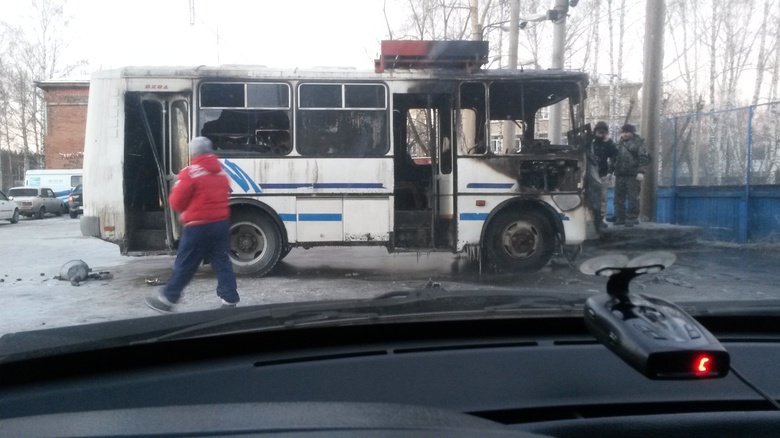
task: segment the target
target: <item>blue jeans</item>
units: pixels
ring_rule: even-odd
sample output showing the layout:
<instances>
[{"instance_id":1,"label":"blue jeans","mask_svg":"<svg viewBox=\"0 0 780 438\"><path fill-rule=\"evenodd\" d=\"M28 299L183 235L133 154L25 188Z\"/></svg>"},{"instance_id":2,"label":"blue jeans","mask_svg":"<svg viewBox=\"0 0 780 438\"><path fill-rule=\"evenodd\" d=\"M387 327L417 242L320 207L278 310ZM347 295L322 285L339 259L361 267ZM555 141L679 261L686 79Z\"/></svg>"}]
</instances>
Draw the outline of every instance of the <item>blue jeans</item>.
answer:
<instances>
[{"instance_id":1,"label":"blue jeans","mask_svg":"<svg viewBox=\"0 0 780 438\"><path fill-rule=\"evenodd\" d=\"M228 253L229 249L229 220L185 227L180 240L173 274L161 293L171 302L176 303L180 299L183 290L191 280L204 258L208 260L217 277L218 282L216 291L218 296L229 303L235 303L239 301L236 280Z\"/></svg>"}]
</instances>

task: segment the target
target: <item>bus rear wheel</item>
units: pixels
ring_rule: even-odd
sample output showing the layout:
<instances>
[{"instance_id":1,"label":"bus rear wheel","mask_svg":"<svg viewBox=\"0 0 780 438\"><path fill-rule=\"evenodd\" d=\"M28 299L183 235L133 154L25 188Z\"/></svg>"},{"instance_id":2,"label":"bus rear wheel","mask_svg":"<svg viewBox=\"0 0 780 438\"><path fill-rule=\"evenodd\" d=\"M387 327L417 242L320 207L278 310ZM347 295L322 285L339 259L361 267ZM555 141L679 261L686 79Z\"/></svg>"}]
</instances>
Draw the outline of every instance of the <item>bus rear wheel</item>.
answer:
<instances>
[{"instance_id":1,"label":"bus rear wheel","mask_svg":"<svg viewBox=\"0 0 780 438\"><path fill-rule=\"evenodd\" d=\"M282 246L280 231L274 222L266 215L243 212L234 214L231 220L230 235L230 257L233 264L234 271L239 274L253 274L259 276L265 275L273 269L280 259Z\"/></svg>"},{"instance_id":2,"label":"bus rear wheel","mask_svg":"<svg viewBox=\"0 0 780 438\"><path fill-rule=\"evenodd\" d=\"M534 211L507 211L494 218L486 235L485 248L491 266L499 272L534 272L545 266L552 257L554 250L554 234L552 226L541 213Z\"/></svg>"}]
</instances>

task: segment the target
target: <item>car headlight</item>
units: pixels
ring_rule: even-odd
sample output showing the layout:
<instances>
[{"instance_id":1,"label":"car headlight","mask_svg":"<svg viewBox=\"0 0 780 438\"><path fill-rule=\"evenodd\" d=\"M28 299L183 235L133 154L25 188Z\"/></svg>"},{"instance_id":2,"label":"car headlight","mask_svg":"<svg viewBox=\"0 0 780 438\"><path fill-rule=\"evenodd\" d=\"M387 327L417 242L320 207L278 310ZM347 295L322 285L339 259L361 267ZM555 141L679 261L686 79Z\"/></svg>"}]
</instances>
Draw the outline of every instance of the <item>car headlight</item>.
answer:
<instances>
[{"instance_id":1,"label":"car headlight","mask_svg":"<svg viewBox=\"0 0 780 438\"><path fill-rule=\"evenodd\" d=\"M553 195L552 198L555 203L561 211L568 211L576 208L580 206L582 202L580 195L574 194L562 194L560 195Z\"/></svg>"}]
</instances>

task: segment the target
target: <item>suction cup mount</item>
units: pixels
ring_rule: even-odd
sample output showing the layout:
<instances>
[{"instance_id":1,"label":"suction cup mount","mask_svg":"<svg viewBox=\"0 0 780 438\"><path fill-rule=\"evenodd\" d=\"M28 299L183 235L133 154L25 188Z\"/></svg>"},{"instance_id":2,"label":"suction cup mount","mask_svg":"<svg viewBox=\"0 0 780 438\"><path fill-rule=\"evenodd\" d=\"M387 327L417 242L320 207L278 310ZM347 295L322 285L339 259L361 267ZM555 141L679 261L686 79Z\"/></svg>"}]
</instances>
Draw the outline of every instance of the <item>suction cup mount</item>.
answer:
<instances>
[{"instance_id":1,"label":"suction cup mount","mask_svg":"<svg viewBox=\"0 0 780 438\"><path fill-rule=\"evenodd\" d=\"M625 301L629 292L629 284L632 279L640 275L659 272L673 264L676 259L675 255L668 252L659 251L644 254L630 260L623 254L614 254L591 258L581 264L580 271L587 275L595 275L609 277L607 284L607 294Z\"/></svg>"}]
</instances>

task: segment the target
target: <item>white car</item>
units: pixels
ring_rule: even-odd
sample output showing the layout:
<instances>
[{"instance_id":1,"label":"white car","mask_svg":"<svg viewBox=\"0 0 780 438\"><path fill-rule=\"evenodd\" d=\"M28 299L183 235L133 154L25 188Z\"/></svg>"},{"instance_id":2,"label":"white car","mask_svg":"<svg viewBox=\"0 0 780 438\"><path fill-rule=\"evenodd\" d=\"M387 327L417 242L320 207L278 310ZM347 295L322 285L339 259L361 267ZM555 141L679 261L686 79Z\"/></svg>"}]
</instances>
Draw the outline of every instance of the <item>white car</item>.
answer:
<instances>
[{"instance_id":1,"label":"white car","mask_svg":"<svg viewBox=\"0 0 780 438\"><path fill-rule=\"evenodd\" d=\"M17 206L15 202L11 200L0 190L0 220L7 220L14 224L18 222L19 218L19 211Z\"/></svg>"},{"instance_id":2,"label":"white car","mask_svg":"<svg viewBox=\"0 0 780 438\"><path fill-rule=\"evenodd\" d=\"M65 210L65 205L54 193L50 188L34 187L16 187L10 189L8 195L16 204L20 214L29 217L35 216L38 219L42 219L48 212L59 216L63 214Z\"/></svg>"}]
</instances>

